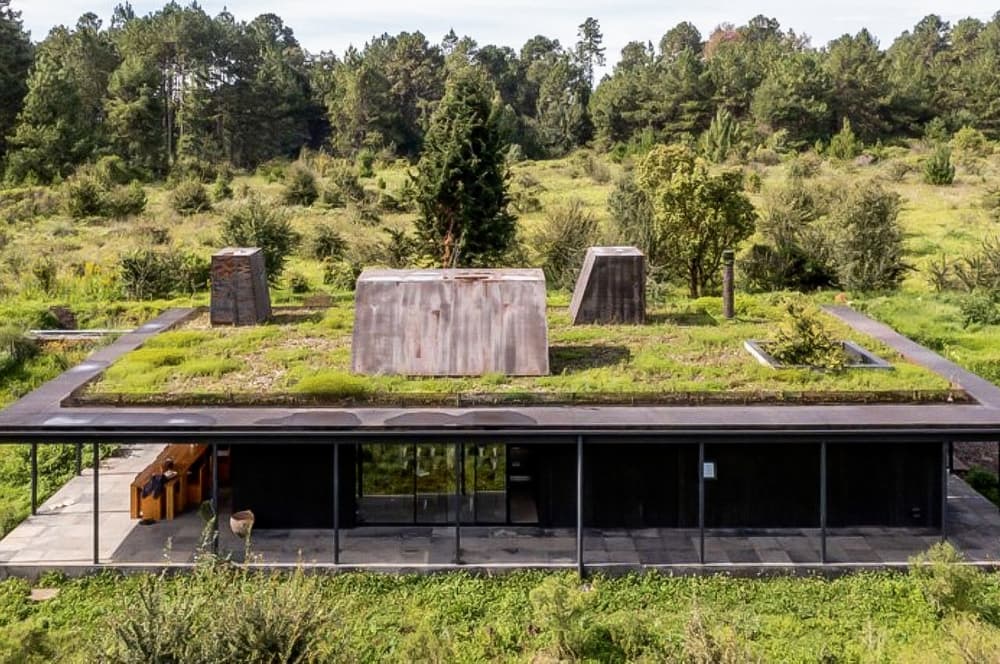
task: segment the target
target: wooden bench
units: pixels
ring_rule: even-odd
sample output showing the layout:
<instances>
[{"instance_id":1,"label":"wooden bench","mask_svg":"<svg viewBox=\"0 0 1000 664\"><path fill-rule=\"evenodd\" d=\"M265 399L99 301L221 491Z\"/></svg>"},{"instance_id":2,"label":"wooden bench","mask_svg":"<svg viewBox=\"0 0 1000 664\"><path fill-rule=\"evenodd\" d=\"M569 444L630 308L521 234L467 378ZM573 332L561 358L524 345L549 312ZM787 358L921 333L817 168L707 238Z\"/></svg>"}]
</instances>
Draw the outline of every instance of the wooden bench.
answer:
<instances>
[{"instance_id":1,"label":"wooden bench","mask_svg":"<svg viewBox=\"0 0 1000 664\"><path fill-rule=\"evenodd\" d=\"M210 470L207 452L209 446L201 444L170 444L157 457L155 461L138 474L133 481L130 488L130 517L155 520L172 519L178 514L183 513L189 505L198 505L206 498L210 485ZM163 492L158 496L142 496L143 487L156 475L162 473L167 459L172 460L172 468L176 475L164 481Z\"/></svg>"}]
</instances>

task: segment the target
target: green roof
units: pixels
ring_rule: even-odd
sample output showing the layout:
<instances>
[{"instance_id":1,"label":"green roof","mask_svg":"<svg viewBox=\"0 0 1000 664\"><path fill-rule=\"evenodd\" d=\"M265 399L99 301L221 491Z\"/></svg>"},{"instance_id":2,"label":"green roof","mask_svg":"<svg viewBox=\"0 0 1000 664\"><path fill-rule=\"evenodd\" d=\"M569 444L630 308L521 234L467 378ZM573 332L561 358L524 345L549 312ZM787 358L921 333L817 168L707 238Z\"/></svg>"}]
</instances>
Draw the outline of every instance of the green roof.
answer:
<instances>
[{"instance_id":1,"label":"green roof","mask_svg":"<svg viewBox=\"0 0 1000 664\"><path fill-rule=\"evenodd\" d=\"M646 326L573 326L561 301L551 298L548 310L551 375L540 377L487 376L458 378L352 375L350 369L353 304L348 298L326 309L278 308L272 321L258 327L210 328L206 311L174 330L160 334L112 365L100 379L91 383L76 397L77 404L246 405L460 405L520 403L793 403L933 402L962 398L946 379L901 357L898 353L825 314L827 328L837 337L855 342L893 364L893 370L854 369L832 372L804 369L775 369L759 364L742 346L746 339L768 340L781 317L780 297L740 296L735 321L722 320L718 297L650 308Z\"/></svg>"}]
</instances>

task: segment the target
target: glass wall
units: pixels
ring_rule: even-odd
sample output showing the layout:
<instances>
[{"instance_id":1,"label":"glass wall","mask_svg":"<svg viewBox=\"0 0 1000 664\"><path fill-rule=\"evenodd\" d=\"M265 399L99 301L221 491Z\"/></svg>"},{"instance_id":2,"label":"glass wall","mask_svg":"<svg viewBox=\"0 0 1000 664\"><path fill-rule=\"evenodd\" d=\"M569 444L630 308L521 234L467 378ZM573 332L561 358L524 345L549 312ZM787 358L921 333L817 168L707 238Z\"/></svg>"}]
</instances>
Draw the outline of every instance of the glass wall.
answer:
<instances>
[{"instance_id":1,"label":"glass wall","mask_svg":"<svg viewBox=\"0 0 1000 664\"><path fill-rule=\"evenodd\" d=\"M447 443L401 444L358 444L357 484L358 525L391 524L417 524L426 525L455 523L455 508L460 510L462 523L502 524L507 522L506 461L506 446L502 444L461 444ZM456 498L456 486L461 488Z\"/></svg>"}]
</instances>

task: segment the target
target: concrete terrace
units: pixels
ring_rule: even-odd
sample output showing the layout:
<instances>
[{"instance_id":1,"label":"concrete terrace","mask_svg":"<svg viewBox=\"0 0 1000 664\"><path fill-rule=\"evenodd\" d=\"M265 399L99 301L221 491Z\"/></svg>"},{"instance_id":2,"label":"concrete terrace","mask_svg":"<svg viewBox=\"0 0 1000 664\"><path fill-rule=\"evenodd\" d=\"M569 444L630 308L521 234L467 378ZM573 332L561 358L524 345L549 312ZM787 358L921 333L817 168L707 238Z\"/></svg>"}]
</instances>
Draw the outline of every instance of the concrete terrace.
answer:
<instances>
[{"instance_id":1,"label":"concrete terrace","mask_svg":"<svg viewBox=\"0 0 1000 664\"><path fill-rule=\"evenodd\" d=\"M699 566L699 533L697 529L584 529L584 564L591 570L667 569L679 572L718 571L753 573L764 571L811 572L906 565L908 558L940 540L940 533L925 529L861 528L827 530L827 564L821 564L819 529L779 529L764 531L705 531L705 566ZM206 525L196 513L188 513L172 521L143 525L128 516L128 486L134 475L162 449L157 445L126 447L122 455L104 460L100 469L99 556L100 567L155 568L192 564ZM77 574L93 570L93 479L89 470L69 482L0 542L0 576L36 574L51 568ZM368 527L340 530L340 569L455 569L455 528L443 523L438 527ZM576 567L574 529L462 526L461 531L461 567L489 571L529 567ZM948 478L947 537L974 564L991 567L1000 566L1000 511L956 476ZM333 531L318 530L255 530L249 563L268 565L307 564L333 568ZM245 545L228 531L229 507L223 498L219 553L246 562Z\"/></svg>"}]
</instances>

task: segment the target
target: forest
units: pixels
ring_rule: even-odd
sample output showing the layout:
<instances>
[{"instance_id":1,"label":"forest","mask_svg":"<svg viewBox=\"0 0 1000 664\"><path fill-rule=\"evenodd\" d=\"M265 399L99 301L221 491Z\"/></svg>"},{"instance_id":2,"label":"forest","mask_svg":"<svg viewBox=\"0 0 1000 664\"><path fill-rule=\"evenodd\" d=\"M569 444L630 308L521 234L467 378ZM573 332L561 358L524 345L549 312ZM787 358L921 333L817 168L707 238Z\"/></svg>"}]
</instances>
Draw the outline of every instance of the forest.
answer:
<instances>
[{"instance_id":1,"label":"forest","mask_svg":"<svg viewBox=\"0 0 1000 664\"><path fill-rule=\"evenodd\" d=\"M0 2L0 155L7 184L45 184L70 176L80 165L111 154L120 158L134 176L148 181L222 162L249 170L273 158L294 158L302 148L323 149L342 157L369 153L415 160L420 155L431 114L443 97L450 74L471 65L486 75L506 142L514 154L529 159L560 157L585 144L620 156L660 142L704 143L713 120L720 112L732 117L730 149L745 157L757 151L826 150L846 122L863 145L872 146L970 127L995 140L1000 131L1000 14L988 22L967 18L952 25L931 14L884 46L865 29L820 46L774 19L758 15L743 25L722 24L706 36L686 21L666 30L658 44L630 42L609 74L595 81L595 70L606 58L599 20L588 17L579 27L579 41L568 45L538 34L520 47L477 43L474 36L427 37L419 32L380 35L342 54L306 52L279 15L265 14L245 23L224 11L213 18L196 4L173 4L141 17L127 3L116 7L107 26L92 12L81 16L74 27L56 26L39 43L32 43L7 0Z\"/></svg>"}]
</instances>

